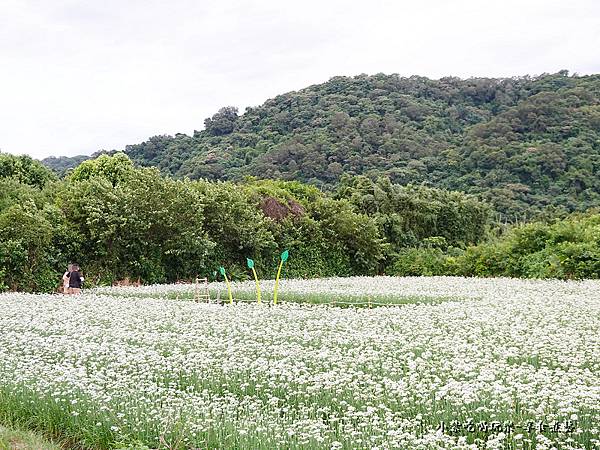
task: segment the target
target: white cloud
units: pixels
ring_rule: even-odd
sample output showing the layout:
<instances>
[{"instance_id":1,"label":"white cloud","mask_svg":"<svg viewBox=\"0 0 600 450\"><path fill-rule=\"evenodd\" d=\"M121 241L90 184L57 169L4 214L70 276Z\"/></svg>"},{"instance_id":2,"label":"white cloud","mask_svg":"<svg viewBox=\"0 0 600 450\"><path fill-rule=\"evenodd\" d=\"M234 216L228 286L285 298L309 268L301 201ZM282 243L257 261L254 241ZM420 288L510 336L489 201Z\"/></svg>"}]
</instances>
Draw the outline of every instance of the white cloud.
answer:
<instances>
[{"instance_id":1,"label":"white cloud","mask_svg":"<svg viewBox=\"0 0 600 450\"><path fill-rule=\"evenodd\" d=\"M5 0L0 6L0 150L37 156L87 154L99 149L120 149L156 134L190 133L202 127L203 120L224 105L254 106L278 94L328 80L331 76L381 72L433 76L508 76L568 70L582 74L600 72L597 50L600 46L600 4L592 0L453 1L431 0L416 2L382 0L369 2L329 0L296 2L276 1L102 1L63 1Z\"/></svg>"}]
</instances>

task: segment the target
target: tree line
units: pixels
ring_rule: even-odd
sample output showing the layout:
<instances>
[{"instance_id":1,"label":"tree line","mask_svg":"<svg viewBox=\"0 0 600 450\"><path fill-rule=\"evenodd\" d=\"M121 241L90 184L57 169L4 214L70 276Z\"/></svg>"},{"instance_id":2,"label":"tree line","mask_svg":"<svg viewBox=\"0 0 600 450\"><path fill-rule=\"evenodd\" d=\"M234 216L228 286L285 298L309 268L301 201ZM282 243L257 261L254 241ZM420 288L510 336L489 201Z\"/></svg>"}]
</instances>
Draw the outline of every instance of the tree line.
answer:
<instances>
[{"instance_id":1,"label":"tree line","mask_svg":"<svg viewBox=\"0 0 600 450\"><path fill-rule=\"evenodd\" d=\"M233 279L247 279L246 257L252 258L261 277L272 278L280 252L287 248L291 256L286 267L286 277L313 277L382 274L390 270L401 249L434 238L462 247L481 242L489 232L491 213L490 206L467 194L418 186L398 187L384 178L375 183L366 178L348 179L335 194L325 193L314 186L295 181L247 179L243 182L176 179L162 175L157 169L136 167L127 155L120 153L111 156L105 155L84 162L62 180L36 161L24 156L0 155L0 286L4 289L31 291L55 291L67 264L76 261L83 269L87 284L109 284L124 278L139 279L145 283L169 282L192 279L198 275L210 277L219 266L226 266Z\"/></svg>"},{"instance_id":2,"label":"tree line","mask_svg":"<svg viewBox=\"0 0 600 450\"><path fill-rule=\"evenodd\" d=\"M296 181L248 179L242 182L178 179L163 175L155 168L137 168L126 154L119 153L85 161L63 179L29 157L0 154L0 290L56 291L67 263L76 262L82 266L88 285L109 284L126 278L151 283L191 280L199 275L211 278L219 266L226 266L233 280L247 279L246 257L254 259L260 277L273 278L279 255L285 248L292 254L286 266L286 277L314 277L385 274L394 275L439 275L592 278L600 277L600 214L595 210L513 226L501 223L490 204L472 195L419 185L398 185L386 177L344 176L334 192L324 192L312 185Z\"/></svg>"}]
</instances>

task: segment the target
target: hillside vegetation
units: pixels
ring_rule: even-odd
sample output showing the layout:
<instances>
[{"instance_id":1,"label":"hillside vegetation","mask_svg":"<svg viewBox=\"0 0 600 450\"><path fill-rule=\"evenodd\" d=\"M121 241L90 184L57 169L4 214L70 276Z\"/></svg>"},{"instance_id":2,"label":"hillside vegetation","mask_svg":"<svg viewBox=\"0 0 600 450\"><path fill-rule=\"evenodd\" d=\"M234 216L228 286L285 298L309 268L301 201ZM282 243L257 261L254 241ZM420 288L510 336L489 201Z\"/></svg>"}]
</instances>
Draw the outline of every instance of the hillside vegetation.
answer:
<instances>
[{"instance_id":1,"label":"hillside vegetation","mask_svg":"<svg viewBox=\"0 0 600 450\"><path fill-rule=\"evenodd\" d=\"M281 95L239 115L236 108L226 107L205 121L205 129L192 135L155 136L140 144L127 146L125 151L137 165L158 167L162 173L181 178L242 181L245 176L303 181L333 192L344 176L365 175L371 178L388 177L392 183L405 185L410 183L480 194L508 221L533 217L548 208L554 214L583 210L600 204L600 96L600 76L570 76L563 71L556 74L502 79L484 78L462 79L451 77L434 80L416 76L405 78L395 75L336 77L325 83ZM77 159L45 160L60 172L81 161Z\"/></svg>"}]
</instances>

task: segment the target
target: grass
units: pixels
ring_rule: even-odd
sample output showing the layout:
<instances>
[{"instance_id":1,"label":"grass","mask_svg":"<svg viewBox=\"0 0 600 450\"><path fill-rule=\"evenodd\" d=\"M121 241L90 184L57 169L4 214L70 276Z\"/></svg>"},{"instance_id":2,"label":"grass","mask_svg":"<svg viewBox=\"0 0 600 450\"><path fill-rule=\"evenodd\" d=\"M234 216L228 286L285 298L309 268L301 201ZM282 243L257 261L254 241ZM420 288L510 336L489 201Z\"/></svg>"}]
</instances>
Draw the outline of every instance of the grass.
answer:
<instances>
[{"instance_id":1,"label":"grass","mask_svg":"<svg viewBox=\"0 0 600 450\"><path fill-rule=\"evenodd\" d=\"M334 296L330 295L287 292L278 294L278 302L283 303L299 303L320 305L327 304L331 306L345 307L349 306L362 307L388 306L410 304L436 304L448 301L462 300L456 297L438 297L416 296L376 296L354 295L344 295ZM234 299L240 301L256 301L256 296L255 292L240 291L234 293ZM273 300L271 292L263 293L262 292L261 301L269 303ZM227 293L220 295L221 301L228 300ZM211 292L211 298L217 298L217 291ZM189 298L193 298L193 293L191 293Z\"/></svg>"},{"instance_id":2,"label":"grass","mask_svg":"<svg viewBox=\"0 0 600 450\"><path fill-rule=\"evenodd\" d=\"M339 307L359 307L398 306L410 304L437 304L450 301L463 301L468 299L454 296L400 296L396 295L390 296L340 295L336 296L310 293L279 292L278 303L290 303L324 305ZM195 295L193 291L185 291L183 292L171 292L167 294L132 293L112 294L111 297L145 298L157 299L164 298L174 300L194 300ZM234 291L232 294L234 302L256 302L256 293L248 291ZM219 291L211 289L210 293L211 303L218 299L221 303L230 301L226 290ZM273 303L273 292L268 292L262 292L261 299L262 303Z\"/></svg>"},{"instance_id":3,"label":"grass","mask_svg":"<svg viewBox=\"0 0 600 450\"><path fill-rule=\"evenodd\" d=\"M44 437L32 431L19 429L10 428L0 425L0 450L60 450L62 447L48 440Z\"/></svg>"}]
</instances>

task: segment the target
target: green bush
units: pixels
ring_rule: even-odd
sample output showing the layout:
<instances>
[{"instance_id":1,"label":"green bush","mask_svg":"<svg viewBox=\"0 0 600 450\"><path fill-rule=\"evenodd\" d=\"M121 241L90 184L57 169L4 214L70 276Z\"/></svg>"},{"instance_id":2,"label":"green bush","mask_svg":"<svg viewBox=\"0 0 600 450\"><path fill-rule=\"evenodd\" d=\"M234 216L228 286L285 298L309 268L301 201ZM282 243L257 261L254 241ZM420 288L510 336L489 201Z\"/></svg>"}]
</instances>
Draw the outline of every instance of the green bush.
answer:
<instances>
[{"instance_id":1,"label":"green bush","mask_svg":"<svg viewBox=\"0 0 600 450\"><path fill-rule=\"evenodd\" d=\"M600 215L593 212L586 214L578 214L550 223L532 223L515 227L509 230L502 236L476 246L471 246L463 251L452 247L445 248L446 244L444 238L436 237L424 239L420 248L407 248L398 252L392 266L392 273L396 275L453 275L491 277L497 276L535 278L579 279L600 277Z\"/></svg>"},{"instance_id":2,"label":"green bush","mask_svg":"<svg viewBox=\"0 0 600 450\"><path fill-rule=\"evenodd\" d=\"M447 275L450 270L449 256L438 248L408 248L399 253L394 262L392 269L392 274L398 276L428 276Z\"/></svg>"},{"instance_id":3,"label":"green bush","mask_svg":"<svg viewBox=\"0 0 600 450\"><path fill-rule=\"evenodd\" d=\"M51 222L47 219L45 210L41 210L30 200L21 205L13 205L0 213L0 270L4 274L2 284L13 290L51 292L57 289L60 281L56 274L54 267L56 255L56 250L53 245L53 228Z\"/></svg>"},{"instance_id":4,"label":"green bush","mask_svg":"<svg viewBox=\"0 0 600 450\"><path fill-rule=\"evenodd\" d=\"M461 256L456 259L457 273L475 276L503 276L537 278L575 279L600 277L600 214L592 212L586 214L577 214L553 223L532 223L516 227L510 230L503 236L491 242L468 248Z\"/></svg>"}]
</instances>

